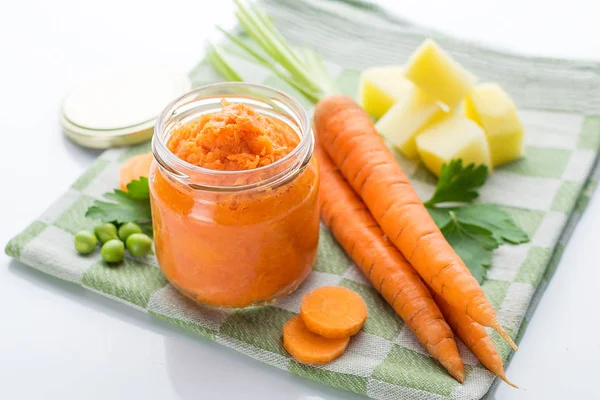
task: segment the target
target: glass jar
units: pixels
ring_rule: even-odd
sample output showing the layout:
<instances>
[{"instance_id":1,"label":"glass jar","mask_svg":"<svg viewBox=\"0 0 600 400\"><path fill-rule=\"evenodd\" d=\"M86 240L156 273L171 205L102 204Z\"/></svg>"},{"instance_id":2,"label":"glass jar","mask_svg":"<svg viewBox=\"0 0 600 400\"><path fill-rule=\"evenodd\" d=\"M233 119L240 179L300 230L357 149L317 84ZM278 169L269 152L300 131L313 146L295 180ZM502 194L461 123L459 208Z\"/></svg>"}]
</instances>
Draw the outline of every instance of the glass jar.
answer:
<instances>
[{"instance_id":1,"label":"glass jar","mask_svg":"<svg viewBox=\"0 0 600 400\"><path fill-rule=\"evenodd\" d=\"M239 308L264 304L286 295L297 288L308 277L316 258L319 230L319 213L317 195L319 179L316 161L313 157L314 139L308 114L298 102L280 91L263 86L244 83L220 83L199 88L172 102L158 117L152 144L154 159L149 175L154 235L157 257L163 273L173 286L185 295L199 302L214 306ZM222 108L222 100L232 103L243 103L265 116L281 121L293 129L300 138L298 145L289 153L272 164L251 170L231 171L212 170L191 164L179 158L169 150L167 144L173 130L206 114L215 113Z\"/></svg>"}]
</instances>

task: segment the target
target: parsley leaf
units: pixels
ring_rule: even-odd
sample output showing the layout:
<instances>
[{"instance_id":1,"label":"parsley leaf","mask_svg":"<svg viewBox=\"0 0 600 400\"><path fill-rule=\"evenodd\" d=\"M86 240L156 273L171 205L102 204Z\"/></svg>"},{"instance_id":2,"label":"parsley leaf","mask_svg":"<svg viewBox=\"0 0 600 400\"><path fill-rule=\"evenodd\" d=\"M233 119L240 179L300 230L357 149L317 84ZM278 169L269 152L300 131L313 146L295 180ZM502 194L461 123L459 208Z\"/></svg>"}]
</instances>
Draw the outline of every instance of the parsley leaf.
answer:
<instances>
[{"instance_id":1,"label":"parsley leaf","mask_svg":"<svg viewBox=\"0 0 600 400\"><path fill-rule=\"evenodd\" d=\"M453 202L470 202L478 197L477 189L483 185L488 175L488 168L484 165L475 166L473 163L463 168L462 159L456 159L442 166L440 176L434 194L425 204L426 207L431 207L440 203Z\"/></svg>"},{"instance_id":2,"label":"parsley leaf","mask_svg":"<svg viewBox=\"0 0 600 400\"><path fill-rule=\"evenodd\" d=\"M442 227L442 232L447 241L451 245L479 283L482 283L486 276L492 260L492 251L496 249L500 244L489 230L477 226L462 223L457 217L454 211L449 211L450 219L446 226Z\"/></svg>"},{"instance_id":3,"label":"parsley leaf","mask_svg":"<svg viewBox=\"0 0 600 400\"><path fill-rule=\"evenodd\" d=\"M487 167L471 164L463 168L461 160L454 160L444 165L435 191L431 199L425 204L436 225L440 228L446 239L460 257L476 279L481 283L485 278L492 259L492 252L501 245L506 243L517 244L528 242L530 239L528 235L513 219L509 214L497 206L489 204L466 204L478 197L477 189L482 186L488 175ZM448 207L438 206L442 203L460 203L456 206Z\"/></svg>"},{"instance_id":4,"label":"parsley leaf","mask_svg":"<svg viewBox=\"0 0 600 400\"><path fill-rule=\"evenodd\" d=\"M127 186L127 193L132 199L141 200L149 199L149 186L147 177L140 177L140 179L131 181Z\"/></svg>"},{"instance_id":5,"label":"parsley leaf","mask_svg":"<svg viewBox=\"0 0 600 400\"><path fill-rule=\"evenodd\" d=\"M477 226L491 231L494 237L498 242L503 243L519 244L528 242L530 239L529 235L521 228L507 212L496 206L489 204L474 204L467 205L457 208L455 212L457 219L464 223Z\"/></svg>"},{"instance_id":6,"label":"parsley leaf","mask_svg":"<svg viewBox=\"0 0 600 400\"><path fill-rule=\"evenodd\" d=\"M112 202L95 200L88 209L85 215L87 217L107 222L119 224L130 222L136 222L146 231L151 230L151 212L150 207L148 182L147 178L143 177L139 180L130 182L127 186L128 192L116 189L113 192L105 193L103 197Z\"/></svg>"},{"instance_id":7,"label":"parsley leaf","mask_svg":"<svg viewBox=\"0 0 600 400\"><path fill-rule=\"evenodd\" d=\"M454 208L447 208L427 207L428 212L436 224L440 229L444 228L451 220L451 216L448 212L454 210Z\"/></svg>"}]
</instances>

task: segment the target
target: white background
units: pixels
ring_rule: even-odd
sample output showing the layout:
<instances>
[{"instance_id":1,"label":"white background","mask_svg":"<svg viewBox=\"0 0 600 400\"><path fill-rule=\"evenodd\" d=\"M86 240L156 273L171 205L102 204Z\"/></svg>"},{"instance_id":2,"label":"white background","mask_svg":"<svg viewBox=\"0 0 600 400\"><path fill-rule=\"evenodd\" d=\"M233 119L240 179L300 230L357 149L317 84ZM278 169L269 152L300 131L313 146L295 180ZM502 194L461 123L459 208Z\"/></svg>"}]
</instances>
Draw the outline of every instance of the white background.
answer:
<instances>
[{"instance_id":1,"label":"white background","mask_svg":"<svg viewBox=\"0 0 600 400\"><path fill-rule=\"evenodd\" d=\"M317 384L264 365L204 339L194 337L111 300L31 270L1 254L0 265L0 399L237 399L331 399L354 398L351 394ZM216 22L229 26L233 25L232 6L227 0L185 0L154 2L146 0L105 0L92 3L80 0L5 0L0 6L0 243L1 247L56 199L100 153L75 146L63 137L56 116L61 98L77 79L103 66L127 61L163 64L176 71L188 72L203 54L203 44ZM497 399L525 399L600 398L597 388L600 356L600 334L598 242L600 235L600 198L596 194L582 220L508 370L508 376L523 388L518 391L502 385L496 395ZM600 3L596 0L585 1L509 0L399 1L380 1L409 19L461 37L520 52L600 60Z\"/></svg>"}]
</instances>

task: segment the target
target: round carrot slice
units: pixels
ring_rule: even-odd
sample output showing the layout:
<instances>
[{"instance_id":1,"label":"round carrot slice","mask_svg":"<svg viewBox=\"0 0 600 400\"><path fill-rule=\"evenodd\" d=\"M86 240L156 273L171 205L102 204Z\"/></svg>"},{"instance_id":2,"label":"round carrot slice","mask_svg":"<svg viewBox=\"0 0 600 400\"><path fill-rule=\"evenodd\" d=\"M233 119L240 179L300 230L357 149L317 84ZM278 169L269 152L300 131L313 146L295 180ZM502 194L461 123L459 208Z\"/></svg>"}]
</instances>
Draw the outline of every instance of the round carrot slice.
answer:
<instances>
[{"instance_id":1,"label":"round carrot slice","mask_svg":"<svg viewBox=\"0 0 600 400\"><path fill-rule=\"evenodd\" d=\"M138 180L142 177L148 177L150 166L153 160L153 153L147 153L145 154L137 155L127 160L121 167L119 172L120 186L122 190L127 190L127 184L134 180Z\"/></svg>"},{"instance_id":2,"label":"round carrot slice","mask_svg":"<svg viewBox=\"0 0 600 400\"><path fill-rule=\"evenodd\" d=\"M327 338L341 338L348 337L357 333L363 325L367 317L367 308L362 298L355 292L344 287L334 286L324 286L311 291L302 298L301 305L300 314L308 329L317 334Z\"/></svg>"},{"instance_id":3,"label":"round carrot slice","mask_svg":"<svg viewBox=\"0 0 600 400\"><path fill-rule=\"evenodd\" d=\"M322 364L332 361L342 355L349 343L349 337L338 339L331 339L320 336L308 330L301 317L297 315L286 322L283 328L283 345L287 352L296 360L300 362L312 364Z\"/></svg>"}]
</instances>

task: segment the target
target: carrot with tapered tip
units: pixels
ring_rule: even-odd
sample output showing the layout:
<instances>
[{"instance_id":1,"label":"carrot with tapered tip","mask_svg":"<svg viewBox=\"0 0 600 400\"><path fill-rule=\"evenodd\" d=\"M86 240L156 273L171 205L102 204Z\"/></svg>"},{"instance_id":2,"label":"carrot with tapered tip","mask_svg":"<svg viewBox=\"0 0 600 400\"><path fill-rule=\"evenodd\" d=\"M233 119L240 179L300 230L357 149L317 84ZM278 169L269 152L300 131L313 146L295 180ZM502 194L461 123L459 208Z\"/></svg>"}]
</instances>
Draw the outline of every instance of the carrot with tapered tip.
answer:
<instances>
[{"instance_id":1,"label":"carrot with tapered tip","mask_svg":"<svg viewBox=\"0 0 600 400\"><path fill-rule=\"evenodd\" d=\"M464 366L459 354L453 334L422 280L402 255L386 237L364 204L349 186L324 151L317 146L315 152L320 168L320 183L319 200L322 218L337 240L376 289L392 307L397 314L402 318L431 355L440 362L452 376L460 382L464 381Z\"/></svg>"},{"instance_id":2,"label":"carrot with tapered tip","mask_svg":"<svg viewBox=\"0 0 600 400\"><path fill-rule=\"evenodd\" d=\"M453 307L437 293L431 291L434 299L439 307L447 322L455 333L473 353L487 369L494 373L501 379L509 385L518 389L518 387L507 379L504 371L503 362L492 340L483 327L462 311Z\"/></svg>"},{"instance_id":3,"label":"carrot with tapered tip","mask_svg":"<svg viewBox=\"0 0 600 400\"><path fill-rule=\"evenodd\" d=\"M429 285L454 307L460 308L476 322L494 329L517 351L517 346L499 323L494 308L487 299L483 291L463 262L446 240L417 195L414 189L383 140L377 133L370 118L360 106L349 96L333 95L324 98L317 103L314 113L314 124L319 141L355 192L360 196L383 231Z\"/></svg>"}]
</instances>

